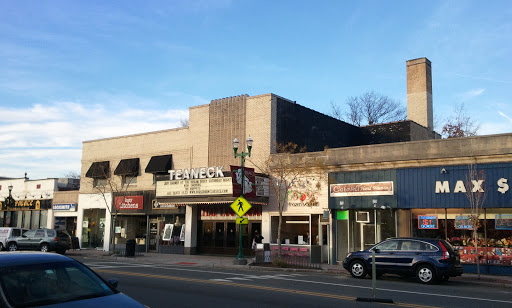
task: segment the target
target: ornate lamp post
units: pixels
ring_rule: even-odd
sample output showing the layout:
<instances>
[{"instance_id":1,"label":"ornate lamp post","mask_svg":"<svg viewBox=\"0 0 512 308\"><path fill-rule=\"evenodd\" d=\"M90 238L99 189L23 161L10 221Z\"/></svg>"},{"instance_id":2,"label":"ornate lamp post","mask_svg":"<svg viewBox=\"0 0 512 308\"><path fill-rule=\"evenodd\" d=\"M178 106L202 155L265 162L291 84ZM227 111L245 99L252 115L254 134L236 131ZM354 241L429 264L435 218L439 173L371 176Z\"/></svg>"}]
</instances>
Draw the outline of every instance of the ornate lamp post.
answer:
<instances>
[{"instance_id":1,"label":"ornate lamp post","mask_svg":"<svg viewBox=\"0 0 512 308\"><path fill-rule=\"evenodd\" d=\"M8 187L9 193L9 195L6 199L5 197L5 202L6 208L13 208L15 205L15 201L11 194L13 187L11 183Z\"/></svg>"},{"instance_id":2,"label":"ornate lamp post","mask_svg":"<svg viewBox=\"0 0 512 308\"><path fill-rule=\"evenodd\" d=\"M241 157L241 196L245 195L244 194L244 181L245 177L244 172L244 168L245 156L250 157L251 155L252 144L253 142L252 138L249 136L246 142L247 146L247 152L242 151L241 153L237 153L239 145L239 141L236 137L233 141L234 158ZM246 264L247 262L243 254L242 237L242 223L239 226L239 252L236 258L239 264Z\"/></svg>"}]
</instances>

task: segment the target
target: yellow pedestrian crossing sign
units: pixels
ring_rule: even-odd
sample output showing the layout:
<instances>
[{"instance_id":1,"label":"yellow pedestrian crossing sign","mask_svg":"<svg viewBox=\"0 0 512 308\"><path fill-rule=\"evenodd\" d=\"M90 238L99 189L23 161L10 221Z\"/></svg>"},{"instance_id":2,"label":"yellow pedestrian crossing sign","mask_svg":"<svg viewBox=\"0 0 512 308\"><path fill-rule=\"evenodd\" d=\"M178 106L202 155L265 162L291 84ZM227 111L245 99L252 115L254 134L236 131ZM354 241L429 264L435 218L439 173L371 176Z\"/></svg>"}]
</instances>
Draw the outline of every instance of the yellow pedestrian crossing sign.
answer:
<instances>
[{"instance_id":1,"label":"yellow pedestrian crossing sign","mask_svg":"<svg viewBox=\"0 0 512 308\"><path fill-rule=\"evenodd\" d=\"M245 224L246 226L248 223L248 218L236 218L236 224L243 225Z\"/></svg>"},{"instance_id":2,"label":"yellow pedestrian crossing sign","mask_svg":"<svg viewBox=\"0 0 512 308\"><path fill-rule=\"evenodd\" d=\"M230 206L236 214L240 217L241 217L250 210L252 206L250 204L243 196L239 196Z\"/></svg>"}]
</instances>

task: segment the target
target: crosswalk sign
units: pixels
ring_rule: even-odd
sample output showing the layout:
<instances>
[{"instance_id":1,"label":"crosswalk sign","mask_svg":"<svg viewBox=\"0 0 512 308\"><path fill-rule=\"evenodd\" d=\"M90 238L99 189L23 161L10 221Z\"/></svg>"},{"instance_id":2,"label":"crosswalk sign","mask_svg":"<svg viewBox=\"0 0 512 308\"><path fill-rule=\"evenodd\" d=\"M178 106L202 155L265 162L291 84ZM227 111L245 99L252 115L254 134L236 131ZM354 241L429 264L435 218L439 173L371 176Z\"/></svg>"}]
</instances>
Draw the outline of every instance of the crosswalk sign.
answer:
<instances>
[{"instance_id":1,"label":"crosswalk sign","mask_svg":"<svg viewBox=\"0 0 512 308\"><path fill-rule=\"evenodd\" d=\"M241 217L246 213L252 208L251 204L242 196L239 196L230 206L236 214L240 217Z\"/></svg>"},{"instance_id":2,"label":"crosswalk sign","mask_svg":"<svg viewBox=\"0 0 512 308\"><path fill-rule=\"evenodd\" d=\"M248 218L236 218L236 224L241 225L247 225L248 223Z\"/></svg>"}]
</instances>

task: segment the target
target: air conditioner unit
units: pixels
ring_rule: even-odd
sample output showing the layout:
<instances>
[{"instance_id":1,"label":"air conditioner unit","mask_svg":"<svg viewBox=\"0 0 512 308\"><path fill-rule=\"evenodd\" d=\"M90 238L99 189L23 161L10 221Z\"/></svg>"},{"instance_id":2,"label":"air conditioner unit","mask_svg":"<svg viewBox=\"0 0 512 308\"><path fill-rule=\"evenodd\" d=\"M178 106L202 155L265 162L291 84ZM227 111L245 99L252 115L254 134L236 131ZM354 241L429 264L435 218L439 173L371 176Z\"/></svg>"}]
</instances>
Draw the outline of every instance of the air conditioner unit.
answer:
<instances>
[{"instance_id":1,"label":"air conditioner unit","mask_svg":"<svg viewBox=\"0 0 512 308\"><path fill-rule=\"evenodd\" d=\"M370 213L368 212L356 212L356 222L361 223L369 223L370 221Z\"/></svg>"}]
</instances>

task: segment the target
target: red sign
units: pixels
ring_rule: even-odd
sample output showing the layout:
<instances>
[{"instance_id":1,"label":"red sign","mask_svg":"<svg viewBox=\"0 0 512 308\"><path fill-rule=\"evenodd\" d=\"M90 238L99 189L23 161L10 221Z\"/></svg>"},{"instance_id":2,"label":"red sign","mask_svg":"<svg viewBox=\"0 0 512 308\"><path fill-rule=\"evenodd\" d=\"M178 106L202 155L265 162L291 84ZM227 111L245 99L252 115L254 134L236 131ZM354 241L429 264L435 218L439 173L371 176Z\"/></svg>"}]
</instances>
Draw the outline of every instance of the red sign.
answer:
<instances>
[{"instance_id":1,"label":"red sign","mask_svg":"<svg viewBox=\"0 0 512 308\"><path fill-rule=\"evenodd\" d=\"M119 197L115 197L115 205L117 210L142 210L143 208L143 196L117 196Z\"/></svg>"},{"instance_id":2,"label":"red sign","mask_svg":"<svg viewBox=\"0 0 512 308\"><path fill-rule=\"evenodd\" d=\"M255 175L254 168L248 168L244 167L244 191L243 195L247 198L256 198ZM237 166L230 166L231 168L233 188L233 197L240 197L242 190L241 167Z\"/></svg>"}]
</instances>

